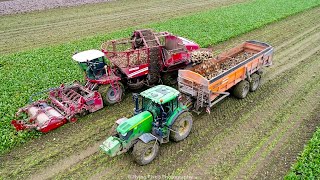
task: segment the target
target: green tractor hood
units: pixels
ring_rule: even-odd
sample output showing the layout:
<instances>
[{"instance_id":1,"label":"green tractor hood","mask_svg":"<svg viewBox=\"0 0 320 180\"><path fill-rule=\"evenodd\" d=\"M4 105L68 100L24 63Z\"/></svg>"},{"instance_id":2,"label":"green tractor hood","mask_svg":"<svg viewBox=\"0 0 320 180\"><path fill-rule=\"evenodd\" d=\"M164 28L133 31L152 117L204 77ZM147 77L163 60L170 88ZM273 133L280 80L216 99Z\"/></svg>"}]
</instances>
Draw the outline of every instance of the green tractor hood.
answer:
<instances>
[{"instance_id":1,"label":"green tractor hood","mask_svg":"<svg viewBox=\"0 0 320 180\"><path fill-rule=\"evenodd\" d=\"M109 138L104 141L102 145L100 145L100 148L104 151L110 156L112 157L117 155L117 154L121 149L121 143L116 137L110 136Z\"/></svg>"},{"instance_id":2,"label":"green tractor hood","mask_svg":"<svg viewBox=\"0 0 320 180\"><path fill-rule=\"evenodd\" d=\"M118 135L118 137L116 137L112 136L106 139L100 147L103 151L105 151L108 155L112 157L119 154L123 149L127 149L131 148L129 147L131 143L130 142L136 139L141 135L144 133L148 133L151 132L153 119L152 114L148 111L144 111L126 120L125 120L119 124L116 130Z\"/></svg>"}]
</instances>

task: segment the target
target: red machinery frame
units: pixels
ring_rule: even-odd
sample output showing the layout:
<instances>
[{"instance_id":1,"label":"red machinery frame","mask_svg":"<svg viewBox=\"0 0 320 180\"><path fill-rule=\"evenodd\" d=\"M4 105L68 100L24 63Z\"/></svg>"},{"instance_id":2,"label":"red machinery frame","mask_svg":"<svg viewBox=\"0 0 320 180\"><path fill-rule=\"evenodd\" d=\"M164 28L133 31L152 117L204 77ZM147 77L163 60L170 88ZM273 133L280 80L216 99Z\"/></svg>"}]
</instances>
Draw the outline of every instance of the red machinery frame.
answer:
<instances>
[{"instance_id":1,"label":"red machinery frame","mask_svg":"<svg viewBox=\"0 0 320 180\"><path fill-rule=\"evenodd\" d=\"M17 120L12 120L11 124L17 129L15 130L35 129L44 133L50 131L59 127L68 122L74 122L77 120L76 115L83 115L90 112L94 112L102 108L103 108L103 102L101 96L99 92L89 90L77 83L70 86L66 86L62 85L58 88L53 89L49 90L48 97L46 100L40 100L32 103L26 106L27 107L20 108L16 114L16 117L19 118L23 116L22 114L26 114L28 118Z\"/></svg>"}]
</instances>

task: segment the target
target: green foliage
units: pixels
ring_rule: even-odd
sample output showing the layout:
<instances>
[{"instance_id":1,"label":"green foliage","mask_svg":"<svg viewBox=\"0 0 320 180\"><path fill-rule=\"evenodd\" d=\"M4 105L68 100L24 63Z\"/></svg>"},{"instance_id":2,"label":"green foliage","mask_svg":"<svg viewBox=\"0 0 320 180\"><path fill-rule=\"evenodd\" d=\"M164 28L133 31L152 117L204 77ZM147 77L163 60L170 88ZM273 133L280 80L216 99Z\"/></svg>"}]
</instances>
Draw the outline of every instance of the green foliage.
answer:
<instances>
[{"instance_id":1,"label":"green foliage","mask_svg":"<svg viewBox=\"0 0 320 180\"><path fill-rule=\"evenodd\" d=\"M27 104L29 96L36 92L42 91L50 87L55 87L61 84L83 79L83 75L81 71L74 62L71 61L71 55L76 51L80 51L90 49L99 49L102 42L106 40L129 36L133 29L142 28L152 28L158 31L168 31L178 35L186 37L197 42L204 47L218 43L239 35L294 14L319 5L320 0L297 0L293 1L283 0L259 0L251 2L238 4L194 14L179 18L169 20L164 22L151 24L140 27L135 27L103 35L99 35L80 40L75 42L31 50L24 52L16 53L4 56L0 56L0 74L1 80L0 93L0 155L19 143L20 144L33 137L41 135L40 133L32 132L22 132L16 133L10 122L14 118L14 114L18 108Z\"/></svg>"},{"instance_id":2,"label":"green foliage","mask_svg":"<svg viewBox=\"0 0 320 180\"><path fill-rule=\"evenodd\" d=\"M318 129L311 139L308 143L301 155L300 155L296 164L294 164L290 171L285 178L286 179L316 179L320 178L320 128L318 128Z\"/></svg>"}]
</instances>

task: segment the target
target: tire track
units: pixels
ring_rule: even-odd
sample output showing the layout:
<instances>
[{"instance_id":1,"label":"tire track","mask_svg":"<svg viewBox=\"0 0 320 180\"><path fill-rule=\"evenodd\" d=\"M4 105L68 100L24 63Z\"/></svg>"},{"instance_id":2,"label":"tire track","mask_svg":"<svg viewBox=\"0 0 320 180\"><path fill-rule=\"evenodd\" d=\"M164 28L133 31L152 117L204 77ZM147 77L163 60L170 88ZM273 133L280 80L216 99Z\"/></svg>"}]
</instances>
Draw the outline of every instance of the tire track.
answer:
<instances>
[{"instance_id":1,"label":"tire track","mask_svg":"<svg viewBox=\"0 0 320 180\"><path fill-rule=\"evenodd\" d=\"M217 1L219 0L207 1L189 1L181 0L179 1L170 1L163 3L154 3L147 1L144 9L140 6L145 2L137 3L133 3L127 2L120 7L118 12L110 12L106 14L101 14L105 11L100 10L98 14L95 13L88 16L73 17L69 19L62 17L60 21L56 22L44 22L38 21L46 24L35 25L27 21L29 25L25 26L24 21L16 28L11 28L0 32L3 38L3 44L0 44L0 49L5 53L28 47L40 47L49 43L54 44L58 42L66 42L66 40L71 40L77 38L100 33L113 31L120 28L134 26L153 21L162 21L172 17L173 16L179 16L205 9L214 8L246 1L249 0L239 0L233 1L229 0ZM84 14L87 15L92 12L89 12ZM56 15L60 17L62 15Z\"/></svg>"},{"instance_id":2,"label":"tire track","mask_svg":"<svg viewBox=\"0 0 320 180\"><path fill-rule=\"evenodd\" d=\"M235 179L245 179L250 177L259 170L260 170L263 165L262 161L266 161L266 158L270 156L268 155L276 149L274 148L280 148L284 145L281 142L291 135L294 131L296 129L300 126L305 119L303 117L306 113L310 112L314 112L314 111L319 103L319 100L313 97L320 95L317 89L320 89L320 83L312 83L318 85L312 89L313 91L305 93L305 97L304 97L302 102L300 98L298 102L290 103L290 106L285 106L281 111L290 111L290 117L285 121L278 125L271 135L254 154L249 157L245 157L249 160L239 164L240 169L233 172L228 178ZM308 82L307 84L312 84Z\"/></svg>"},{"instance_id":3,"label":"tire track","mask_svg":"<svg viewBox=\"0 0 320 180\"><path fill-rule=\"evenodd\" d=\"M284 51L279 51L279 55L275 55L276 60L277 58L278 60L271 69L276 69L277 71L276 73L268 74L266 80L269 80L274 78L286 70L291 68L298 64L300 62L311 56L311 55L316 53L320 48L320 46L317 46L316 42L320 42L320 32L318 31L320 28L317 28L314 34L310 35L309 37L302 40L298 39L296 39L295 43L296 43L293 47ZM299 58L292 58L300 52L299 50L307 45L309 49L309 51L305 53ZM290 63L286 63L290 60L291 60Z\"/></svg>"},{"instance_id":4,"label":"tire track","mask_svg":"<svg viewBox=\"0 0 320 180\"><path fill-rule=\"evenodd\" d=\"M307 144L313 136L314 132L316 131L319 124L320 116L318 112L320 111L320 104L318 104L313 112L302 117L303 121L300 126L293 130L289 136L290 137L285 137L281 139L274 149L262 163L263 165L261 168L259 165L259 170L257 169L252 176L255 179L275 179L280 176L278 175L282 176L287 174L289 169L291 168L292 164L296 162L297 154L301 153L304 148L305 144ZM318 94L318 98L320 97Z\"/></svg>"},{"instance_id":5,"label":"tire track","mask_svg":"<svg viewBox=\"0 0 320 180\"><path fill-rule=\"evenodd\" d=\"M47 179L51 178L66 169L67 169L73 165L78 163L82 161L84 159L98 152L99 151L99 147L102 143L104 141L100 141L81 152L70 156L58 162L52 166L50 166L42 170L42 172L34 174L28 179L33 180L38 180Z\"/></svg>"}]
</instances>

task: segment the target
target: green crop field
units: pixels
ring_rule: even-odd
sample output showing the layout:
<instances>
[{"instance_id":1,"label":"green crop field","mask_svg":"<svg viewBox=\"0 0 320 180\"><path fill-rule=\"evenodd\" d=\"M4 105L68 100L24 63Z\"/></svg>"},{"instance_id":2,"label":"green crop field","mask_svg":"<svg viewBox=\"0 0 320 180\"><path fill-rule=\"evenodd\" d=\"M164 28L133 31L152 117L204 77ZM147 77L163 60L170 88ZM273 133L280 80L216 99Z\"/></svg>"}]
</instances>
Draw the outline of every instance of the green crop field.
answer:
<instances>
[{"instance_id":1,"label":"green crop field","mask_svg":"<svg viewBox=\"0 0 320 180\"><path fill-rule=\"evenodd\" d=\"M34 93L58 86L62 83L71 83L76 80L83 82L83 73L71 59L73 52L91 49L99 49L102 42L123 37L128 37L135 28L151 28L157 31L168 31L199 43L201 47L214 47L217 53L244 40L257 38L275 45L275 65L268 70L265 76L268 79L259 92L251 94L247 100L226 100L213 111L213 115L196 116L195 129L192 136L180 145L176 144L165 145L163 154L166 158L156 160L168 175L180 175L205 174L219 178L228 177L232 179L255 176L262 177L274 168L271 162L280 163L278 155L292 150L288 147L294 143L294 137L309 137L297 130L287 139L288 133L296 128L307 129L314 132L314 127L310 128L300 120L313 117L314 109L320 105L314 96L318 95L319 79L317 69L319 65L316 60L319 56L319 20L316 15L320 13L320 0L255 0L253 1L239 1L231 5L225 2L226 6L198 9L193 14L191 7L187 12L176 17L168 15L165 19L160 21L153 19L140 23L134 23L130 26L110 27L110 29L96 31L98 35L86 34L77 40L76 36L55 41L51 39L50 33L43 35L49 38L48 46L41 40L38 45L25 43L32 48L20 52L16 52L20 45L11 49L4 46L0 58L0 74L1 80L0 93L0 160L6 161L0 167L0 179L18 179L30 175L31 170L41 174L53 165L52 174L47 175L48 178L81 178L84 172L88 178L96 174L98 178L109 178L119 173L122 178L127 173L156 173L161 171L155 164L142 168L132 164L127 156L122 156L111 159L102 154L90 149L86 149L105 138L104 130L111 126L114 120L129 113L130 95L126 96L124 102L111 107L106 108L109 114L101 111L84 118L84 121L62 127L45 135L38 132L16 132L10 123L19 107L27 105L30 96ZM319 129L313 137L286 178L306 178L319 176ZM11 27L18 26L16 22L22 15L0 16L0 22L13 22ZM78 156L78 149L80 160L67 162L59 168L60 163L65 157ZM37 150L33 145L33 140L39 148L39 156L29 154ZM298 145L290 155L295 157L302 147ZM43 12L33 13L25 15L40 18ZM20 169L15 168L18 160L26 165ZM288 167L276 170L281 174L287 174ZM211 153L213 158L206 158L207 167L202 166L202 157L211 157ZM69 8L73 11L83 10L85 6ZM55 10L48 10L45 17L50 19L50 13L55 14ZM287 145L277 149L277 143ZM72 129L73 125L79 128L81 132ZM74 27L63 35L74 32ZM110 6L120 10L125 7ZM93 118L95 123L85 123ZM67 14L68 8L60 10ZM61 139L61 143L55 141L56 137ZM220 150L228 154L219 155ZM4 27L10 30L10 23ZM258 117L256 113L261 111L262 115ZM261 163L269 157L268 163ZM94 5L92 11L100 6ZM279 154L271 154L275 150ZM194 172L199 166L201 170ZM185 155L180 159L179 154ZM173 158L178 160L172 163ZM205 126L204 130L198 130ZM232 133L237 134L236 138Z\"/></svg>"},{"instance_id":2,"label":"green crop field","mask_svg":"<svg viewBox=\"0 0 320 180\"><path fill-rule=\"evenodd\" d=\"M316 179L320 177L320 130L319 128L308 143L304 150L299 157L297 162L292 168L292 169L285 178L286 179ZM316 119L319 120L319 114Z\"/></svg>"}]
</instances>

